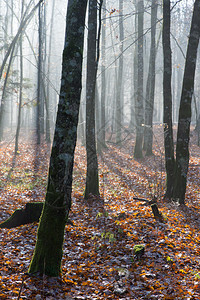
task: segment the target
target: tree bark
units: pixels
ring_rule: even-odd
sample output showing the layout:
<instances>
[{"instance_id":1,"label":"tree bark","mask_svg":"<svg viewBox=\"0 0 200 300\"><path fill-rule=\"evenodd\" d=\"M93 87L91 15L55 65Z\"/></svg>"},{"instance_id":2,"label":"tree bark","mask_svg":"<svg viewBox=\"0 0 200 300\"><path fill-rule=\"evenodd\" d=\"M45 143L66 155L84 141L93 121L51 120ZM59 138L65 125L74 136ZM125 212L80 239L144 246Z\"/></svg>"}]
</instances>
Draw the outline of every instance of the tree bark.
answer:
<instances>
[{"instance_id":1,"label":"tree bark","mask_svg":"<svg viewBox=\"0 0 200 300\"><path fill-rule=\"evenodd\" d=\"M20 76L19 99L18 117L17 124L16 136L15 143L15 155L17 155L18 151L19 134L20 132L21 122L22 106L23 84L23 45L22 34L20 37ZM21 16L22 15L23 17L24 4L24 0L22 0Z\"/></svg>"},{"instance_id":2,"label":"tree bark","mask_svg":"<svg viewBox=\"0 0 200 300\"><path fill-rule=\"evenodd\" d=\"M42 47L43 49L42 33L43 19L42 21L43 11L43 4L42 2L39 6L38 13L39 26L38 27L38 59L37 78L37 115L36 122L37 136L37 143L40 144L41 140L41 135L44 131L44 118L43 114L44 110L44 103L42 95L43 95L42 90L42 82L43 78L42 73Z\"/></svg>"},{"instance_id":3,"label":"tree bark","mask_svg":"<svg viewBox=\"0 0 200 300\"><path fill-rule=\"evenodd\" d=\"M46 140L49 144L51 141L51 126L50 105L50 86L51 64L52 46L52 41L54 22L54 14L55 4L55 0L53 0L52 7L51 15L50 28L50 34L49 41L48 54L47 73L47 79L48 77L47 86L47 93L45 104L46 102Z\"/></svg>"},{"instance_id":4,"label":"tree bark","mask_svg":"<svg viewBox=\"0 0 200 300\"><path fill-rule=\"evenodd\" d=\"M86 91L86 141L87 163L86 185L85 189L84 198L88 200L89 194L95 195L99 196L99 189L98 166L95 130L95 97L96 77L98 64L97 59L97 46L96 42L97 38L97 0L89 0L88 30L87 53L87 68Z\"/></svg>"},{"instance_id":5,"label":"tree bark","mask_svg":"<svg viewBox=\"0 0 200 300\"><path fill-rule=\"evenodd\" d=\"M15 46L17 45L14 44L11 52L10 55L8 66L6 72L5 80L4 81L2 95L0 109L0 141L2 141L3 140L4 128L5 113L6 101L6 90L9 76L12 63L16 47L15 49Z\"/></svg>"},{"instance_id":6,"label":"tree bark","mask_svg":"<svg viewBox=\"0 0 200 300\"><path fill-rule=\"evenodd\" d=\"M143 126L142 126L144 122L144 110L143 89L143 31L144 9L144 2L143 0L139 0L138 3L138 77L137 90L137 94L135 103L136 129L136 141L134 151L134 156L137 160L137 158L142 158L143 156L142 150L143 144Z\"/></svg>"},{"instance_id":7,"label":"tree bark","mask_svg":"<svg viewBox=\"0 0 200 300\"><path fill-rule=\"evenodd\" d=\"M186 191L187 177L189 162L189 146L190 134L191 112L191 106L192 98L194 90L194 82L196 65L198 45L199 45L200 31L200 0L195 0L194 6L191 26L188 44L186 58L184 73L180 105L179 112L178 131L177 136L176 157L175 170L174 183L173 198L181 204L185 204L185 195Z\"/></svg>"},{"instance_id":8,"label":"tree bark","mask_svg":"<svg viewBox=\"0 0 200 300\"><path fill-rule=\"evenodd\" d=\"M170 0L163 0L163 56L164 60L163 83L163 87L164 109L164 137L165 155L166 177L167 177L166 182L166 190L165 197L171 200L173 190L174 172L174 147L173 138L172 115L172 95L171 88L172 62L171 57L170 34Z\"/></svg>"},{"instance_id":9,"label":"tree bark","mask_svg":"<svg viewBox=\"0 0 200 300\"><path fill-rule=\"evenodd\" d=\"M157 11L158 5L157 0L152 0L151 9L151 45L149 63L149 71L148 73L147 84L145 102L146 103L145 108L145 122L144 143L144 150L146 151L146 155L152 155L153 135L153 117L154 103L155 81L155 74L156 52L156 44L155 40L156 36L156 31Z\"/></svg>"},{"instance_id":10,"label":"tree bark","mask_svg":"<svg viewBox=\"0 0 200 300\"><path fill-rule=\"evenodd\" d=\"M37 236L37 240L32 260L29 269L29 273L36 273L45 274L49 276L59 276L60 272L65 225L71 205L72 175L77 132L78 119L81 90L82 68L83 50L85 19L87 0L69 0L68 5L66 23L66 34L63 54L61 86L55 132L50 161L47 191L45 201L44 207L40 221Z\"/></svg>"},{"instance_id":11,"label":"tree bark","mask_svg":"<svg viewBox=\"0 0 200 300\"><path fill-rule=\"evenodd\" d=\"M123 99L122 101L123 95L123 54L124 36L123 17L123 0L119 0L119 44L120 42L119 49L119 61L118 70L117 83L116 102L116 142L119 146L121 144L122 134L122 130L123 110Z\"/></svg>"},{"instance_id":12,"label":"tree bark","mask_svg":"<svg viewBox=\"0 0 200 300\"><path fill-rule=\"evenodd\" d=\"M101 51L102 60L101 73L101 125L99 137L100 141L99 140L100 148L105 148L106 146L106 121L106 108L105 104L106 96L106 67L105 69L106 57L105 47L106 39L106 0L104 0L103 3L103 11L102 30L102 37L101 42L102 40Z\"/></svg>"},{"instance_id":13,"label":"tree bark","mask_svg":"<svg viewBox=\"0 0 200 300\"><path fill-rule=\"evenodd\" d=\"M138 50L138 42L136 36L135 39L134 45L133 62L133 69L132 85L132 90L131 109L131 115L130 126L131 131L135 131L136 113L135 114L136 105L137 92L138 78L137 74L138 66L137 56ZM137 14L135 14L135 31L137 34L138 30L138 21ZM135 5L135 8L137 12L137 5Z\"/></svg>"}]
</instances>

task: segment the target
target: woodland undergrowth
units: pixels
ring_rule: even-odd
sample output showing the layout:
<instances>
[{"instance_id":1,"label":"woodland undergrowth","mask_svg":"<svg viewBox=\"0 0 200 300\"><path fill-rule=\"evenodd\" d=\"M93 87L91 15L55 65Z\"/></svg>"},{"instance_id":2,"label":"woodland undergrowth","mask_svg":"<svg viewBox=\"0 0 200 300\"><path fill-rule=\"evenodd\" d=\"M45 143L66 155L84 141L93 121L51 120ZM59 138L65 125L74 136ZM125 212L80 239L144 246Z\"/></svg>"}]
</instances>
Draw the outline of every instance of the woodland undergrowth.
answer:
<instances>
[{"instance_id":1,"label":"woodland undergrowth","mask_svg":"<svg viewBox=\"0 0 200 300\"><path fill-rule=\"evenodd\" d=\"M79 144L76 149L74 172L72 206L70 218L74 225L66 225L65 239L63 250L62 273L60 278L36 277L30 277L26 274L34 249L38 223L30 224L11 229L0 229L0 299L126 299L200 299L200 236L199 232L200 222L200 149L197 145L196 134L192 132L190 150L191 154L185 207L181 207L173 203L167 203L163 200L165 179L162 128L158 126L154 129L156 139L153 151L154 155L140 160L134 160L133 155L134 143L132 138L125 140L121 147L111 144L99 155L100 199L93 197L86 201L83 200L86 168L86 157L85 148ZM24 140L20 144L18 156L14 158L14 143L2 142L0 146L0 223L8 217L18 208L22 208L28 201L44 201L46 188L49 156L49 147L44 143L40 149L36 149L34 144ZM151 200L155 195L157 198L158 206L164 217L165 222L161 223L154 219L150 206L132 199L136 197ZM133 247L139 244L145 246L145 254L138 258L134 254Z\"/></svg>"}]
</instances>

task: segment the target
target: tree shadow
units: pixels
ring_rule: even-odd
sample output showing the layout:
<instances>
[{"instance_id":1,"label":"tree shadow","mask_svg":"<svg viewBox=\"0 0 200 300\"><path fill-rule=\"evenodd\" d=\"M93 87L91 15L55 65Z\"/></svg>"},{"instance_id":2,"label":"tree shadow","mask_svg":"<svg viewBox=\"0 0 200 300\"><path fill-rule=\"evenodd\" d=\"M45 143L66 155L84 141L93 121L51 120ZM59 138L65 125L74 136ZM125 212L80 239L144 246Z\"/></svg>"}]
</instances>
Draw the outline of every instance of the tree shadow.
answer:
<instances>
[{"instance_id":1,"label":"tree shadow","mask_svg":"<svg viewBox=\"0 0 200 300\"><path fill-rule=\"evenodd\" d=\"M185 205L181 205L176 209L181 213L182 213L185 218L185 222L189 225L191 226L191 224L193 228L199 231L200 225L200 214L197 210L196 208L189 207Z\"/></svg>"},{"instance_id":2,"label":"tree shadow","mask_svg":"<svg viewBox=\"0 0 200 300\"><path fill-rule=\"evenodd\" d=\"M134 167L134 160L135 159L131 158L127 160L122 157L117 153L112 151L112 154L109 150L104 152L101 158L103 163L114 173L119 176L120 179L126 187L128 187L130 190L135 191L136 189L135 185L137 184L138 186L138 182L146 188L146 185L150 185L156 181L157 187L158 187L160 183L159 184L160 179L157 176L157 169L156 162L154 162L154 166L152 166L152 162L155 158L151 158L151 163L149 163L149 159L145 160L146 159L138 160L137 161L140 165L138 168ZM126 174L124 173L123 169L130 170L130 173L126 172ZM143 175L141 178L141 169L143 169ZM153 170L155 174L155 176L152 176L152 175ZM151 190L149 190L149 194L151 194ZM113 161L114 163L111 162Z\"/></svg>"}]
</instances>

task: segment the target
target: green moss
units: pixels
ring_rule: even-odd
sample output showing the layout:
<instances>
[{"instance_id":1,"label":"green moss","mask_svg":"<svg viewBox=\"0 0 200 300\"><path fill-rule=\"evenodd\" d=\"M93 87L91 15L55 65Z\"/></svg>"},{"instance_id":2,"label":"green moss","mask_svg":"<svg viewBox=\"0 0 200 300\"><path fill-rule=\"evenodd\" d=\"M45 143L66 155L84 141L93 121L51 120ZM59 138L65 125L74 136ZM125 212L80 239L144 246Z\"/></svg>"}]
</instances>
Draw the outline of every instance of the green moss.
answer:
<instances>
[{"instance_id":1,"label":"green moss","mask_svg":"<svg viewBox=\"0 0 200 300\"><path fill-rule=\"evenodd\" d=\"M137 259L140 259L144 253L145 249L145 246L143 245L138 244L140 245L135 245L133 249L135 256Z\"/></svg>"},{"instance_id":2,"label":"green moss","mask_svg":"<svg viewBox=\"0 0 200 300\"><path fill-rule=\"evenodd\" d=\"M65 214L62 211L49 206L45 205L42 215L38 230L37 236L37 240L35 249L34 253L28 272L31 273L38 273L53 277L59 277L61 270L61 262L63 251L63 245L64 233L66 218Z\"/></svg>"},{"instance_id":3,"label":"green moss","mask_svg":"<svg viewBox=\"0 0 200 300\"><path fill-rule=\"evenodd\" d=\"M25 209L18 209L6 220L0 224L0 228L11 228L26 224L34 222L38 222L43 208L43 202L31 202L26 204Z\"/></svg>"}]
</instances>

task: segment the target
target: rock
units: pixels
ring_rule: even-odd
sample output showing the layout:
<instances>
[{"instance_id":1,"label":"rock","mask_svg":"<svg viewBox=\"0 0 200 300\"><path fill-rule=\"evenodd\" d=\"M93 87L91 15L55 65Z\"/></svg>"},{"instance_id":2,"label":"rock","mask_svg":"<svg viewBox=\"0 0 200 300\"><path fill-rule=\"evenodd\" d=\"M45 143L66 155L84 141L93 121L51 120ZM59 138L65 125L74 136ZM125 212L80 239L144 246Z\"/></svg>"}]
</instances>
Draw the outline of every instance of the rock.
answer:
<instances>
[{"instance_id":1,"label":"rock","mask_svg":"<svg viewBox=\"0 0 200 300\"><path fill-rule=\"evenodd\" d=\"M136 259L142 259L140 258L144 255L145 247L144 245L135 245L133 249L135 256Z\"/></svg>"}]
</instances>

